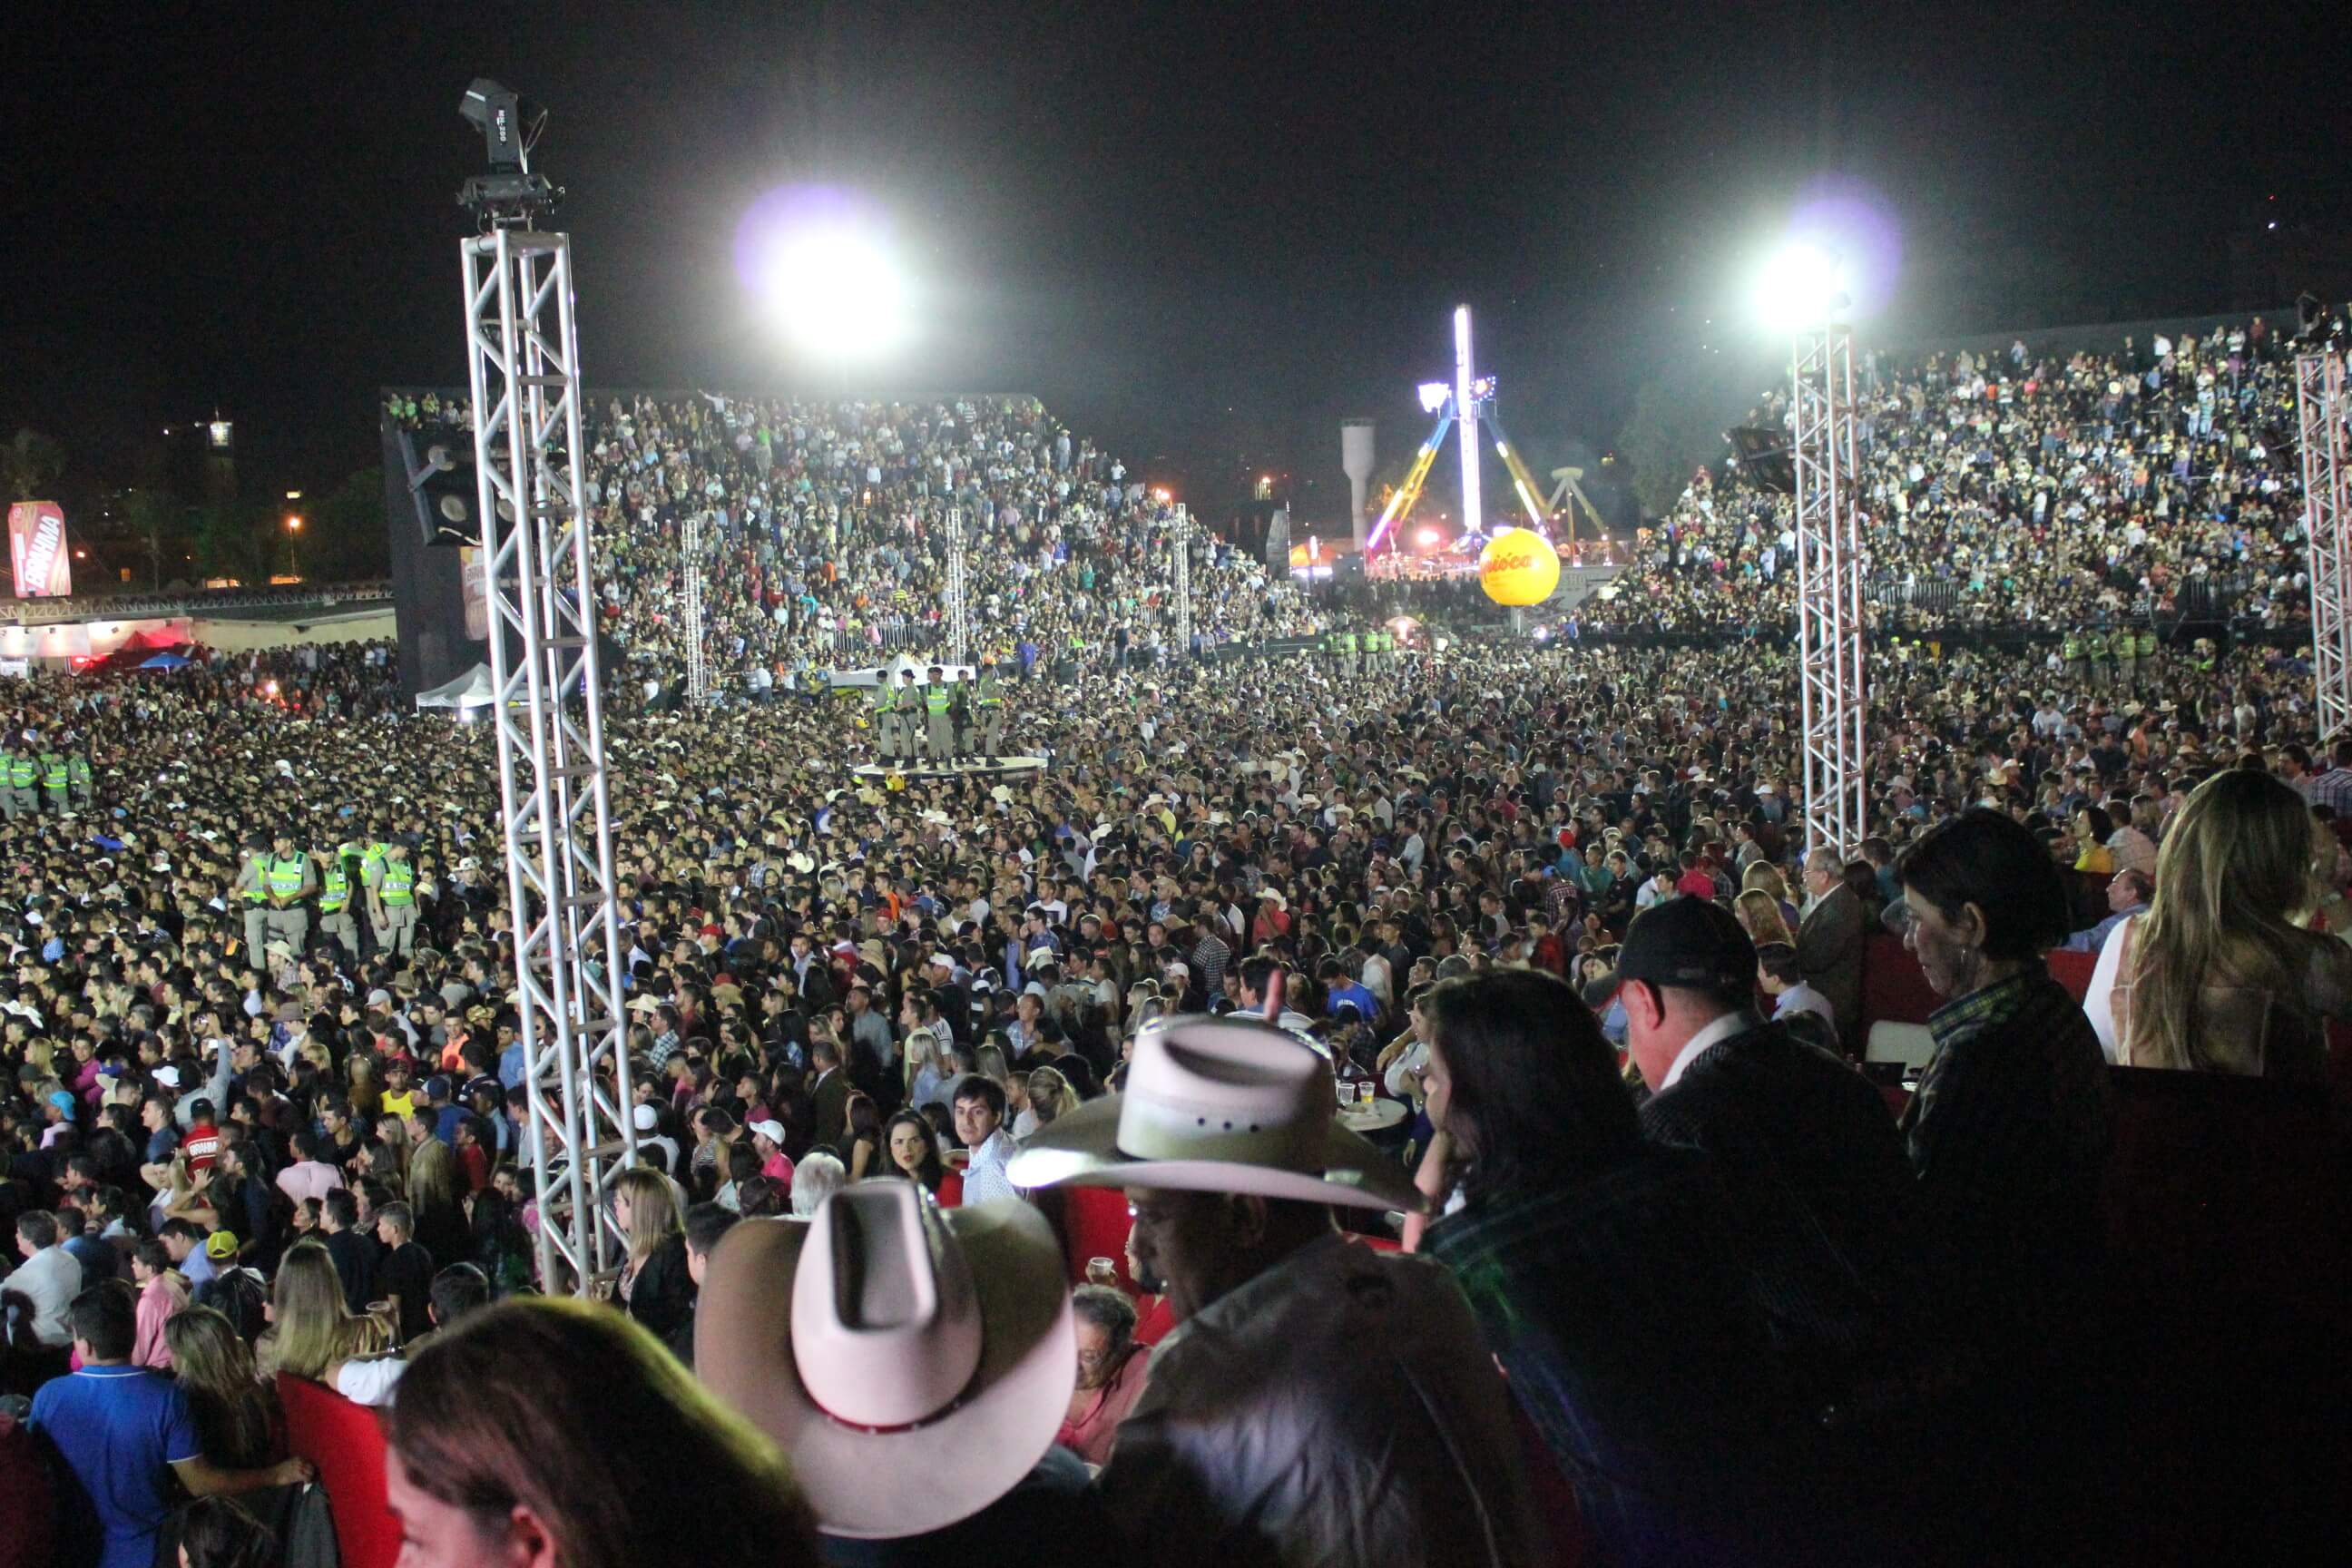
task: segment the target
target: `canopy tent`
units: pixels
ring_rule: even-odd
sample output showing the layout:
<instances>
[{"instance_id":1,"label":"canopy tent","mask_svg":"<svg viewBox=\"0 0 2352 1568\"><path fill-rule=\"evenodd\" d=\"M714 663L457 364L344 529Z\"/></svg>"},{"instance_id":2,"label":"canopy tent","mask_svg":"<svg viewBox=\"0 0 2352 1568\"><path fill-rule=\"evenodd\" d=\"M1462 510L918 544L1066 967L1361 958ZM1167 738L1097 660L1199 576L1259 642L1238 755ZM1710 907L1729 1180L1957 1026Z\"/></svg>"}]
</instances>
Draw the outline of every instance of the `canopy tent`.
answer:
<instances>
[{"instance_id":1,"label":"canopy tent","mask_svg":"<svg viewBox=\"0 0 2352 1568\"><path fill-rule=\"evenodd\" d=\"M442 685L418 693L414 700L418 710L436 709L464 710L491 705L493 699L492 677L487 664L478 663L468 670Z\"/></svg>"},{"instance_id":2,"label":"canopy tent","mask_svg":"<svg viewBox=\"0 0 2352 1568\"><path fill-rule=\"evenodd\" d=\"M901 671L911 672L918 685L926 681L929 665L901 651L882 665L859 668L836 668L830 672L830 684L836 689L883 685L898 687ZM973 679L977 674L975 666L963 665L942 665L942 673L950 683Z\"/></svg>"},{"instance_id":3,"label":"canopy tent","mask_svg":"<svg viewBox=\"0 0 2352 1568\"><path fill-rule=\"evenodd\" d=\"M173 670L185 667L193 662L189 658L173 651L163 651L155 654L139 663L136 668L142 669Z\"/></svg>"}]
</instances>

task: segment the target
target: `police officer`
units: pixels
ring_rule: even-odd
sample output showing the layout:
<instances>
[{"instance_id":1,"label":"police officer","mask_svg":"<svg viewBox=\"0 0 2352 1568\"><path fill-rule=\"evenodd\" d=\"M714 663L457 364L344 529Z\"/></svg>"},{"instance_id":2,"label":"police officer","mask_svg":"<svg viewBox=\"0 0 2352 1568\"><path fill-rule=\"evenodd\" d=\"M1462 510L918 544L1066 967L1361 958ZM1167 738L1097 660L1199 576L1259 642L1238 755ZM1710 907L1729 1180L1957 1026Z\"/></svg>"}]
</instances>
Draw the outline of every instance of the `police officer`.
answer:
<instances>
[{"instance_id":1,"label":"police officer","mask_svg":"<svg viewBox=\"0 0 2352 1568\"><path fill-rule=\"evenodd\" d=\"M2141 626L2136 633L2136 649L2140 679L2144 682L2153 679L2153 663L2158 646L2158 638L2152 624Z\"/></svg>"},{"instance_id":2,"label":"police officer","mask_svg":"<svg viewBox=\"0 0 2352 1568\"><path fill-rule=\"evenodd\" d=\"M1002 755L1004 723L1004 703L993 655L984 655L970 699L972 710L971 737L967 749L971 754L992 759Z\"/></svg>"},{"instance_id":3,"label":"police officer","mask_svg":"<svg viewBox=\"0 0 2352 1568\"><path fill-rule=\"evenodd\" d=\"M887 760L895 760L900 755L902 741L902 726L896 704L896 696L886 673L875 690L871 705L877 734L877 746L880 755Z\"/></svg>"},{"instance_id":4,"label":"police officer","mask_svg":"<svg viewBox=\"0 0 2352 1568\"><path fill-rule=\"evenodd\" d=\"M8 821L16 821L20 815L16 790L13 785L13 777L18 760L15 743L0 740L0 816Z\"/></svg>"},{"instance_id":5,"label":"police officer","mask_svg":"<svg viewBox=\"0 0 2352 1568\"><path fill-rule=\"evenodd\" d=\"M952 757L955 748L953 712L953 692L940 666L929 668L929 682L921 691L926 719L926 742L930 762L935 765L945 765Z\"/></svg>"},{"instance_id":6,"label":"police officer","mask_svg":"<svg viewBox=\"0 0 2352 1568\"><path fill-rule=\"evenodd\" d=\"M40 778L45 803L48 810L62 815L68 809L69 768L63 754L45 744L39 757Z\"/></svg>"},{"instance_id":7,"label":"police officer","mask_svg":"<svg viewBox=\"0 0 2352 1568\"><path fill-rule=\"evenodd\" d=\"M2135 668L2137 654L2137 640L2133 630L2127 627L2117 627L2111 632L2108 639L2110 653L2115 667L2117 687L2124 689L2136 689Z\"/></svg>"},{"instance_id":8,"label":"police officer","mask_svg":"<svg viewBox=\"0 0 2352 1568\"><path fill-rule=\"evenodd\" d=\"M37 787L39 770L35 743L29 740L15 751L10 763L9 794L15 813L26 816L37 815L39 804Z\"/></svg>"},{"instance_id":9,"label":"police officer","mask_svg":"<svg viewBox=\"0 0 2352 1568\"><path fill-rule=\"evenodd\" d=\"M1349 629L1339 633L1340 649L1340 664L1343 674L1352 678L1359 673L1359 637L1355 630Z\"/></svg>"},{"instance_id":10,"label":"police officer","mask_svg":"<svg viewBox=\"0 0 2352 1568\"><path fill-rule=\"evenodd\" d=\"M318 890L319 881L311 859L297 851L293 836L281 830L275 836L272 851L262 866L267 900L264 907L267 939L284 942L295 955L306 952L310 918L306 900Z\"/></svg>"},{"instance_id":11,"label":"police officer","mask_svg":"<svg viewBox=\"0 0 2352 1568\"><path fill-rule=\"evenodd\" d=\"M415 901L415 869L408 858L408 845L396 839L383 846L383 858L373 863L373 879L364 882L373 938L379 952L404 956L414 955L414 932L417 913ZM367 875L367 865L363 860L363 877Z\"/></svg>"},{"instance_id":12,"label":"police officer","mask_svg":"<svg viewBox=\"0 0 2352 1568\"><path fill-rule=\"evenodd\" d=\"M2079 631L2068 631L2062 639L2062 657L2069 678L2080 685L2087 680L2087 672L2084 637Z\"/></svg>"},{"instance_id":13,"label":"police officer","mask_svg":"<svg viewBox=\"0 0 2352 1568\"><path fill-rule=\"evenodd\" d=\"M319 909L321 934L338 940L347 958L356 959L359 953L358 926L350 904L355 888L351 868L362 850L359 844L345 841L334 850L313 851L320 867Z\"/></svg>"},{"instance_id":14,"label":"police officer","mask_svg":"<svg viewBox=\"0 0 2352 1568\"><path fill-rule=\"evenodd\" d=\"M69 795L77 809L88 809L94 802L94 778L91 764L85 752L77 751L70 753L67 758Z\"/></svg>"},{"instance_id":15,"label":"police officer","mask_svg":"<svg viewBox=\"0 0 2352 1568\"><path fill-rule=\"evenodd\" d=\"M247 960L257 963L268 937L268 843L257 834L245 841L246 857L231 889L234 900L241 905Z\"/></svg>"}]
</instances>

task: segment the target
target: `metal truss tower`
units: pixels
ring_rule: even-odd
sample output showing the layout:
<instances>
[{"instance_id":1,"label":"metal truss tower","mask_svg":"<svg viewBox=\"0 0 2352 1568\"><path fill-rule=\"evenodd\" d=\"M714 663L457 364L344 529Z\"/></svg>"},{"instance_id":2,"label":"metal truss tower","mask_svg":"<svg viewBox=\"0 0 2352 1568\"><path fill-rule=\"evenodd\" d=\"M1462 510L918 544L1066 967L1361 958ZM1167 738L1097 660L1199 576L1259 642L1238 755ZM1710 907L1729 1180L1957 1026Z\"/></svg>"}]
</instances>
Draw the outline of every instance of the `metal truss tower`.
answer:
<instances>
[{"instance_id":1,"label":"metal truss tower","mask_svg":"<svg viewBox=\"0 0 2352 1568\"><path fill-rule=\"evenodd\" d=\"M460 243L485 574L491 611L489 646L504 852L516 933L516 972L529 1110L528 1151L541 1206L538 1257L544 1290L584 1294L620 1264L623 1240L609 1213L608 1190L636 1152L619 988L621 974L596 638L596 608L582 475L583 402L568 236L503 225Z\"/></svg>"},{"instance_id":2,"label":"metal truss tower","mask_svg":"<svg viewBox=\"0 0 2352 1568\"><path fill-rule=\"evenodd\" d=\"M1807 849L1829 847L1850 858L1868 831L1864 783L1866 696L1864 681L1862 565L1857 504L1858 469L1851 330L1833 322L1801 331L1793 356L1791 452L1794 467L1798 583L1798 645L1801 694L1804 823Z\"/></svg>"},{"instance_id":3,"label":"metal truss tower","mask_svg":"<svg viewBox=\"0 0 2352 1568\"><path fill-rule=\"evenodd\" d=\"M2352 522L2352 505L2347 504L2345 360L2332 346L2297 354L2295 365L2315 658L2314 669L2320 738L2330 742L2352 728L2352 542L2346 534Z\"/></svg>"},{"instance_id":4,"label":"metal truss tower","mask_svg":"<svg viewBox=\"0 0 2352 1568\"><path fill-rule=\"evenodd\" d=\"M681 550L683 560L682 617L688 660L687 695L689 705L698 708L706 704L710 694L703 597L702 542L702 518L698 513L689 513L681 525Z\"/></svg>"},{"instance_id":5,"label":"metal truss tower","mask_svg":"<svg viewBox=\"0 0 2352 1568\"><path fill-rule=\"evenodd\" d=\"M947 517L948 544L946 612L947 654L944 661L951 666L970 663L970 630L963 517L961 508L950 508Z\"/></svg>"},{"instance_id":6,"label":"metal truss tower","mask_svg":"<svg viewBox=\"0 0 2352 1568\"><path fill-rule=\"evenodd\" d=\"M1191 588L1189 511L1181 504L1175 508L1171 526L1173 618L1177 658L1189 657L1193 635L1193 621Z\"/></svg>"}]
</instances>

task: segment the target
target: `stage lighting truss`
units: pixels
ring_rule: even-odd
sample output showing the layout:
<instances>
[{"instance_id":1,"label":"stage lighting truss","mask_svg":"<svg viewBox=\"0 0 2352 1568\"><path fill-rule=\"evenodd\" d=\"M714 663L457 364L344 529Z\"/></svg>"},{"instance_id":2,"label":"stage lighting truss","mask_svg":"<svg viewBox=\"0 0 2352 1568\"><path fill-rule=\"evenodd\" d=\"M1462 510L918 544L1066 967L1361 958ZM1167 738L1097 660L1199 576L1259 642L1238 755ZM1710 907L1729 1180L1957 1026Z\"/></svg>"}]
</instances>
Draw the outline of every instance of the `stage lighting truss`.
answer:
<instances>
[{"instance_id":1,"label":"stage lighting truss","mask_svg":"<svg viewBox=\"0 0 2352 1568\"><path fill-rule=\"evenodd\" d=\"M491 612L489 645L503 845L516 930L516 976L529 1111L525 1142L541 1205L537 1252L544 1289L588 1294L623 1263L625 1244L609 1211L610 1186L635 1156L624 1016L596 634L596 609L581 467L583 409L568 236L505 226L460 241L480 526Z\"/></svg>"},{"instance_id":2,"label":"stage lighting truss","mask_svg":"<svg viewBox=\"0 0 2352 1568\"><path fill-rule=\"evenodd\" d=\"M1797 335L1792 373L1794 418L1790 453L1794 467L1805 836L1808 849L1827 847L1851 858L1867 831L1864 786L1866 691L1864 683L1862 566L1857 505L1857 443L1850 328L1834 323L1808 328Z\"/></svg>"},{"instance_id":3,"label":"stage lighting truss","mask_svg":"<svg viewBox=\"0 0 2352 1568\"><path fill-rule=\"evenodd\" d=\"M2299 353L2295 360L2299 443L2304 487L2319 736L2332 742L2352 727L2352 543L2346 535L2352 523L2352 505L2347 505L2345 358L2332 344Z\"/></svg>"},{"instance_id":4,"label":"stage lighting truss","mask_svg":"<svg viewBox=\"0 0 2352 1568\"><path fill-rule=\"evenodd\" d=\"M1193 621L1191 588L1189 514L1186 506L1180 504L1174 510L1171 526L1172 553L1171 573L1174 633L1177 657L1184 657L1190 654L1193 631Z\"/></svg>"},{"instance_id":5,"label":"stage lighting truss","mask_svg":"<svg viewBox=\"0 0 2352 1568\"><path fill-rule=\"evenodd\" d=\"M946 521L947 540L946 663L951 666L971 663L963 513L961 508L950 508Z\"/></svg>"}]
</instances>

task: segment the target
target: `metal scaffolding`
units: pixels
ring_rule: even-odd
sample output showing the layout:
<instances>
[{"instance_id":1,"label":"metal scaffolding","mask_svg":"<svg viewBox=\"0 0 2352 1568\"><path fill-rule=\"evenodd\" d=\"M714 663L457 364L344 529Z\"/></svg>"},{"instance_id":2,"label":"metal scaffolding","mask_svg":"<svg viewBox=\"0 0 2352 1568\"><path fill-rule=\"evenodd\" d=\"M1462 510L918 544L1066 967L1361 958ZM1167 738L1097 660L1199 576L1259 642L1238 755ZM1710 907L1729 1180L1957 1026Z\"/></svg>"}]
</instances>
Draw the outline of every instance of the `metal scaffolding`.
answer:
<instances>
[{"instance_id":1,"label":"metal scaffolding","mask_svg":"<svg viewBox=\"0 0 2352 1568\"><path fill-rule=\"evenodd\" d=\"M950 508L947 517L947 588L945 604L947 645L946 664L956 665L969 663L970 636L963 520L961 508Z\"/></svg>"},{"instance_id":2,"label":"metal scaffolding","mask_svg":"<svg viewBox=\"0 0 2352 1568\"><path fill-rule=\"evenodd\" d=\"M1801 332L1793 356L1791 452L1795 477L1799 658L1801 695L1803 804L1807 849L1827 846L1852 857L1868 831L1864 784L1866 699L1863 644L1862 563L1856 500L1857 447L1850 328L1834 322Z\"/></svg>"},{"instance_id":3,"label":"metal scaffolding","mask_svg":"<svg viewBox=\"0 0 2352 1568\"><path fill-rule=\"evenodd\" d=\"M504 851L517 935L516 973L529 1111L528 1151L541 1206L537 1257L545 1290L585 1294L621 1261L622 1238L608 1212L607 1191L636 1152L619 989L623 970L616 920L590 547L581 476L583 404L568 236L502 226L460 242L485 572L492 613L489 645Z\"/></svg>"},{"instance_id":4,"label":"metal scaffolding","mask_svg":"<svg viewBox=\"0 0 2352 1568\"><path fill-rule=\"evenodd\" d=\"M2301 353L2295 358L2300 449L2304 486L2319 735L2328 742L2352 729L2352 542L2347 539L2347 527L2352 527L2352 506L2347 506L2345 361L2332 346Z\"/></svg>"},{"instance_id":5,"label":"metal scaffolding","mask_svg":"<svg viewBox=\"0 0 2352 1568\"><path fill-rule=\"evenodd\" d=\"M688 514L681 526L681 552L683 559L682 616L688 659L687 697L690 706L700 707L709 700L709 683L703 598L702 542L702 517L698 512Z\"/></svg>"},{"instance_id":6,"label":"metal scaffolding","mask_svg":"<svg viewBox=\"0 0 2352 1568\"><path fill-rule=\"evenodd\" d=\"M1181 504L1175 507L1171 529L1172 553L1172 586L1175 650L1178 658L1190 656L1193 629L1190 566L1191 544L1188 509Z\"/></svg>"}]
</instances>

